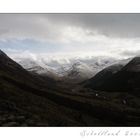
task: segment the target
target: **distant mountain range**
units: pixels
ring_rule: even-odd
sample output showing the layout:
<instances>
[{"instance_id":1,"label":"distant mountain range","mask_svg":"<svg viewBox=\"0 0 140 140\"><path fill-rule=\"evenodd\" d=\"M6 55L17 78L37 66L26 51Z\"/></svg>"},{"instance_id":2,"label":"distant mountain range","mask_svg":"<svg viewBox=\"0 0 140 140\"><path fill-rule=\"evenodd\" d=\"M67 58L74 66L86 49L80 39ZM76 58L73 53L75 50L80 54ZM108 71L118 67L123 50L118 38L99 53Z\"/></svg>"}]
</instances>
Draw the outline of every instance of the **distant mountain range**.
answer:
<instances>
[{"instance_id":1,"label":"distant mountain range","mask_svg":"<svg viewBox=\"0 0 140 140\"><path fill-rule=\"evenodd\" d=\"M17 61L20 65L21 65L28 71L36 73L42 75L50 77L56 80L68 80L71 82L75 82L77 83L88 79L92 77L101 70L106 67L116 62L116 60L112 58L102 57L92 57L94 58L86 59L79 59L81 58L75 59L70 59L68 62L63 60L63 63L59 60L46 61L42 59L37 60L27 59L21 59Z\"/></svg>"}]
</instances>

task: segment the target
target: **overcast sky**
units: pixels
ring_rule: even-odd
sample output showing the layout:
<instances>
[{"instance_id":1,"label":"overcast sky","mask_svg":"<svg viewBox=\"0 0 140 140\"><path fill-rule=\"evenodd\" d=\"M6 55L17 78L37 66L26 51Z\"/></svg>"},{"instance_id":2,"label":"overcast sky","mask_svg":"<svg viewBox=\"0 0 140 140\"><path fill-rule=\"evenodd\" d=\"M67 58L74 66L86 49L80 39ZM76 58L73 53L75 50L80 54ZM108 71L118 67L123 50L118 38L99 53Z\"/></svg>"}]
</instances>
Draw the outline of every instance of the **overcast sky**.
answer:
<instances>
[{"instance_id":1,"label":"overcast sky","mask_svg":"<svg viewBox=\"0 0 140 140\"><path fill-rule=\"evenodd\" d=\"M90 56L112 56L118 58L125 58L137 55L140 55L140 14L0 14L0 49L6 52L13 57L13 56L17 56L26 57L24 56L36 57L36 55L57 56L71 56L69 57L77 56L81 57Z\"/></svg>"}]
</instances>

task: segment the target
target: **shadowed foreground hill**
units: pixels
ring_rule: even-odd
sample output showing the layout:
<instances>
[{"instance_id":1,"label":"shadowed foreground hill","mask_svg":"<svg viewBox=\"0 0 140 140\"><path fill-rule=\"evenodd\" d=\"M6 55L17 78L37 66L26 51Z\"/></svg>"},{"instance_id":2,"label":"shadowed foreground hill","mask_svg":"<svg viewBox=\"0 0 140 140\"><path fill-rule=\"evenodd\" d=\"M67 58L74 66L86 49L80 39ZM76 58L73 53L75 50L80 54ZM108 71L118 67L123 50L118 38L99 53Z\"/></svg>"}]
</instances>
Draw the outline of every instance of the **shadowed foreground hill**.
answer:
<instances>
[{"instance_id":1,"label":"shadowed foreground hill","mask_svg":"<svg viewBox=\"0 0 140 140\"><path fill-rule=\"evenodd\" d=\"M92 91L81 91L74 88L69 88L64 84L60 85L60 84L47 77L43 77L28 72L24 69L18 64L11 59L4 53L0 50L0 126L140 126L140 120L139 99L127 93L112 93ZM131 102L124 102L124 97L128 97L132 99L138 99Z\"/></svg>"},{"instance_id":2,"label":"shadowed foreground hill","mask_svg":"<svg viewBox=\"0 0 140 140\"><path fill-rule=\"evenodd\" d=\"M64 125L62 124L69 125L78 125L78 122L74 121L70 118L66 116L65 112L65 108L61 107L57 107L59 106L54 102L50 100L50 98L56 100L54 99L58 97L53 93L57 92L56 88L57 88L56 82L51 79L46 77L44 78L37 75L32 74L28 72L24 69L18 64L9 58L6 54L1 51L0 52L0 113L3 114L0 118L0 124L5 126L16 125L29 125L33 126L44 125L46 126L51 125Z\"/></svg>"},{"instance_id":3,"label":"shadowed foreground hill","mask_svg":"<svg viewBox=\"0 0 140 140\"><path fill-rule=\"evenodd\" d=\"M107 68L98 73L98 74L89 80L88 80L84 83L86 87L87 87L98 90L107 91L127 91L125 92L132 91L140 91L140 57L134 57L129 63L124 66L119 65L115 68L116 72L113 71L112 67L111 65L111 70L109 70L110 67Z\"/></svg>"}]
</instances>

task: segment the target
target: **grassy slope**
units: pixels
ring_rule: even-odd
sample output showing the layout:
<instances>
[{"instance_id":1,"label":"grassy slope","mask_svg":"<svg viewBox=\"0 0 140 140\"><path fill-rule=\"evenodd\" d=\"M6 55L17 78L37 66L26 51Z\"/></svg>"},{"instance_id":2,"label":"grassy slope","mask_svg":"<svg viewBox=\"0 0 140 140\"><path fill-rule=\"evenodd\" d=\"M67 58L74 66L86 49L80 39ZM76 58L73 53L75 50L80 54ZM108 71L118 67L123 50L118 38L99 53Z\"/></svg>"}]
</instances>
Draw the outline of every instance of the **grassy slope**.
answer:
<instances>
[{"instance_id":1,"label":"grassy slope","mask_svg":"<svg viewBox=\"0 0 140 140\"><path fill-rule=\"evenodd\" d=\"M130 104L124 105L121 102L123 99L122 95L127 93L116 93L115 97L108 95L111 93L106 93L98 92L99 96L98 97L94 96L94 91L89 95L87 91L84 95L77 91L71 95L71 92L59 88L54 90L46 88L40 89L37 87L26 84L21 82L13 78L6 76L2 75L0 83L1 93L1 101L5 101L9 103L14 105L15 108L24 114L25 118L30 116L29 121L23 120L23 124L34 125L64 126L81 126L79 125L86 126L84 125L99 126L126 125L140 125L139 118L140 112L138 108L139 107L139 100L134 96L128 97L134 102ZM101 97L107 97L105 99ZM138 101L134 101L137 99ZM30 124L30 120L32 123ZM127 97L126 95L123 96Z\"/></svg>"}]
</instances>

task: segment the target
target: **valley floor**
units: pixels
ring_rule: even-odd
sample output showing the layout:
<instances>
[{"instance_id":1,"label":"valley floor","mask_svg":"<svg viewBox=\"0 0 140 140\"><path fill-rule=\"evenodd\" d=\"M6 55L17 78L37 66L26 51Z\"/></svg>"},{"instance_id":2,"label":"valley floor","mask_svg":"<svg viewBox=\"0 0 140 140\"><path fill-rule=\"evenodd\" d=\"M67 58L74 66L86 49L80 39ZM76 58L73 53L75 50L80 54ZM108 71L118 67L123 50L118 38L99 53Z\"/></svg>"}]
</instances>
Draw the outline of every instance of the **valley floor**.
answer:
<instances>
[{"instance_id":1,"label":"valley floor","mask_svg":"<svg viewBox=\"0 0 140 140\"><path fill-rule=\"evenodd\" d=\"M96 91L89 89L82 88L76 85L64 85L60 87L58 86L55 90L49 89L38 89L35 87L26 86L21 83L17 83L6 79L4 79L10 87L6 88L1 84L1 89L0 110L0 125L3 126L140 126L140 98L133 94L124 92L106 92Z\"/></svg>"}]
</instances>

